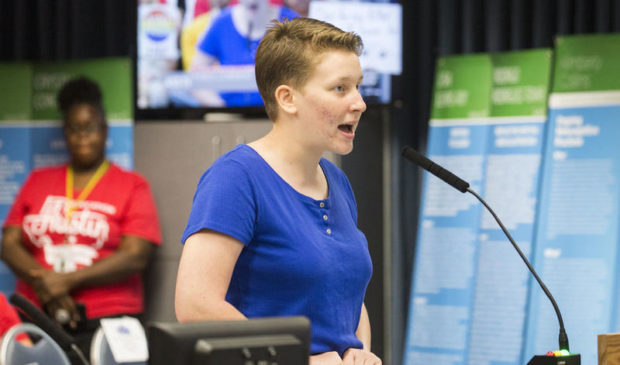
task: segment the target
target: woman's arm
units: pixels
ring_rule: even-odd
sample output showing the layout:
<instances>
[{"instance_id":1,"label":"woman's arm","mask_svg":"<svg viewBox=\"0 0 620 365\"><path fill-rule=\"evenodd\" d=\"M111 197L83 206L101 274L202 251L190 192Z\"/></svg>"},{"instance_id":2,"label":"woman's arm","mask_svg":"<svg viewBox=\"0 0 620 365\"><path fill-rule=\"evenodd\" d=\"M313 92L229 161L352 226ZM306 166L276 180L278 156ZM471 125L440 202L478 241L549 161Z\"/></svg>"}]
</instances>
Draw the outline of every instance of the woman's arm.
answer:
<instances>
[{"instance_id":1,"label":"woman's arm","mask_svg":"<svg viewBox=\"0 0 620 365\"><path fill-rule=\"evenodd\" d=\"M185 322L207 320L243 320L247 318L233 306L225 300L235 264L243 248L243 244L230 236L211 231L202 231L190 236L186 241L183 249L178 272L175 299L175 310L177 318L180 322ZM310 365L340 365L342 361L336 352L331 352L310 356Z\"/></svg>"},{"instance_id":2,"label":"woman's arm","mask_svg":"<svg viewBox=\"0 0 620 365\"><path fill-rule=\"evenodd\" d=\"M225 300L225 298L236 262L243 248L243 243L227 235L208 230L204 230L190 236L186 241L183 249L178 272L175 297L175 310L177 319L181 322L212 320L242 320L247 318L233 306Z\"/></svg>"},{"instance_id":3,"label":"woman's arm","mask_svg":"<svg viewBox=\"0 0 620 365\"><path fill-rule=\"evenodd\" d=\"M369 351L371 350L371 330L369 318L367 310L363 302L361 311L360 320L356 331L356 335L363 344L363 349Z\"/></svg>"},{"instance_id":4,"label":"woman's arm","mask_svg":"<svg viewBox=\"0 0 620 365\"><path fill-rule=\"evenodd\" d=\"M309 361L309 365L341 365L343 364L342 360L337 352L333 351L310 356Z\"/></svg>"},{"instance_id":5,"label":"woman's arm","mask_svg":"<svg viewBox=\"0 0 620 365\"><path fill-rule=\"evenodd\" d=\"M1 250L0 257L12 270L15 275L32 287L39 301L45 308L52 318L55 318L55 314L58 309L64 309L68 312L70 325L75 327L77 322L80 318L78 311L71 297L66 293L55 298L51 297L49 288L46 282L40 280L38 273L44 273L44 277L50 277L55 275L55 273L42 267L26 249L23 245L21 239L22 231L20 226L6 226L3 231Z\"/></svg>"},{"instance_id":6,"label":"woman's arm","mask_svg":"<svg viewBox=\"0 0 620 365\"><path fill-rule=\"evenodd\" d=\"M58 273L42 268L30 271L30 275L34 277L33 287L37 286L43 288L45 296L41 299L46 302L54 298L58 298L67 294L72 290L77 288L99 286L118 282L136 273L142 272L146 268L153 246L151 242L136 236L124 235L118 249L111 255L94 263L90 266L68 273Z\"/></svg>"},{"instance_id":7,"label":"woman's arm","mask_svg":"<svg viewBox=\"0 0 620 365\"><path fill-rule=\"evenodd\" d=\"M343 353L343 365L355 365L359 364L372 365L381 365L382 361L376 355L371 352L371 330L368 313L364 304L362 304L360 319L356 333L356 335L363 345L363 349L350 348Z\"/></svg>"},{"instance_id":8,"label":"woman's arm","mask_svg":"<svg viewBox=\"0 0 620 365\"><path fill-rule=\"evenodd\" d=\"M23 245L21 241L22 231L21 227L17 226L6 226L2 231L2 242L0 248L0 258L10 267L14 274L25 282L32 286L34 279L30 273L34 270L43 270L42 266L38 263L32 255Z\"/></svg>"},{"instance_id":9,"label":"woman's arm","mask_svg":"<svg viewBox=\"0 0 620 365\"><path fill-rule=\"evenodd\" d=\"M186 241L183 249L178 272L175 297L175 310L177 319L181 322L212 320L243 320L247 318L233 306L225 300L235 264L243 248L243 244L230 236L211 231L205 230L190 236ZM331 352L310 356L310 365L338 365L343 363L337 352Z\"/></svg>"},{"instance_id":10,"label":"woman's arm","mask_svg":"<svg viewBox=\"0 0 620 365\"><path fill-rule=\"evenodd\" d=\"M199 71L207 69L210 67L219 64L216 58L210 55L205 53L199 49L196 49L196 51L189 66L189 71Z\"/></svg>"}]
</instances>

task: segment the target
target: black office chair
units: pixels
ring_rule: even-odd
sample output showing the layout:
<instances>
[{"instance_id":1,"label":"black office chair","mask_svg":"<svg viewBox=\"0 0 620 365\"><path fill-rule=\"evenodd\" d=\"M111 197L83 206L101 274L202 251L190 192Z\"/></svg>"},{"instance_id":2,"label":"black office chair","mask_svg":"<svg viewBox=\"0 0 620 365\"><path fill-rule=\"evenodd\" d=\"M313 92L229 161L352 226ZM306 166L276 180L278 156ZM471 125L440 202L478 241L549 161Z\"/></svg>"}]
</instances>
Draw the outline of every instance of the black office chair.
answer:
<instances>
[{"instance_id":1,"label":"black office chair","mask_svg":"<svg viewBox=\"0 0 620 365\"><path fill-rule=\"evenodd\" d=\"M67 353L75 353L83 365L91 365L77 345L76 340L50 319L38 308L27 299L16 293L9 298L10 303L25 314L35 325L28 323L23 323L26 329L30 330L39 335L39 332L45 335L40 337L45 339L47 342L52 343L62 351L64 356L67 357ZM9 356L9 351L19 353L27 354L29 352L26 348L23 351L22 347L27 347L20 344L11 345L11 343L18 342L14 340L7 344L7 356ZM22 364L30 364L34 363L47 364L63 364L62 362L52 363L50 359L46 358L44 362L25 362ZM13 362L9 362L5 365L13 365ZM15 362L18 365L23 362ZM40 346L47 348L47 345ZM19 361L16 357L14 361ZM2 347L4 350L4 341Z\"/></svg>"}]
</instances>

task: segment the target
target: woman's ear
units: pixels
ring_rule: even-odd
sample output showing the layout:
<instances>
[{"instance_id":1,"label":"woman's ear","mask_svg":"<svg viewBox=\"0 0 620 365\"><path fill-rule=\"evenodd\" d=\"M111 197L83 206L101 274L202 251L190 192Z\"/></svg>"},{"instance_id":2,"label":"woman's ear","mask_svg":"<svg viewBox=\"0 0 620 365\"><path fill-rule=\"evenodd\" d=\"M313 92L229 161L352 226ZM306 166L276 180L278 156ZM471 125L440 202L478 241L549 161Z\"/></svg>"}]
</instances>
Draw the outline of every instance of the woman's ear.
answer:
<instances>
[{"instance_id":1,"label":"woman's ear","mask_svg":"<svg viewBox=\"0 0 620 365\"><path fill-rule=\"evenodd\" d=\"M284 112L289 114L293 114L297 112L297 107L295 103L295 92L290 86L286 85L281 85L276 88L275 93L275 99L278 104L280 109Z\"/></svg>"}]
</instances>

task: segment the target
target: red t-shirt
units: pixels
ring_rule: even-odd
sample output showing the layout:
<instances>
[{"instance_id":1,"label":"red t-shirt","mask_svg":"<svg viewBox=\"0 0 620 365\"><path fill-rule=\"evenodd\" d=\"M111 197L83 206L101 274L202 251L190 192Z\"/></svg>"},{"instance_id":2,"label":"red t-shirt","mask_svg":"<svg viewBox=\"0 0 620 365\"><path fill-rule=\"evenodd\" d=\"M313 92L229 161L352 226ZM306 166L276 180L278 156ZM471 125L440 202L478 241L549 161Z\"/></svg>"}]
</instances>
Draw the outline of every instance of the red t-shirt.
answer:
<instances>
[{"instance_id":1,"label":"red t-shirt","mask_svg":"<svg viewBox=\"0 0 620 365\"><path fill-rule=\"evenodd\" d=\"M22 243L42 266L60 272L70 272L90 265L114 253L120 244L123 235L138 236L156 244L161 244L161 235L154 201L147 181L136 173L124 170L112 163L89 195L75 208L69 226L65 217L66 199L66 166L51 167L34 170L27 179L6 218L5 226L16 225L22 228ZM82 302L86 308L86 317L91 318L120 314L135 314L143 311L143 286L140 274L135 274L120 282L103 286L75 289L71 294L76 302ZM38 304L34 291L24 282L18 279L16 291ZM79 196L80 191L74 191L74 197Z\"/></svg>"},{"instance_id":2,"label":"red t-shirt","mask_svg":"<svg viewBox=\"0 0 620 365\"><path fill-rule=\"evenodd\" d=\"M12 327L17 324L21 323L21 322L16 311L8 302L4 294L0 292L0 338Z\"/></svg>"}]
</instances>

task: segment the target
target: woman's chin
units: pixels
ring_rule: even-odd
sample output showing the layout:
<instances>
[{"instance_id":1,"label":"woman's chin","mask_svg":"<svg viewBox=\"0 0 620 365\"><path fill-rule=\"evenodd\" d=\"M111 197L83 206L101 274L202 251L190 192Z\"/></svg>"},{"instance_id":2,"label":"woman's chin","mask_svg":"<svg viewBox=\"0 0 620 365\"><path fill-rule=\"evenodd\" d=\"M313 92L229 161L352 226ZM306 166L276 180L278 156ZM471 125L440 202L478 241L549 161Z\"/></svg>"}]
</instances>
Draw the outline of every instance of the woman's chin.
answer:
<instances>
[{"instance_id":1,"label":"woman's chin","mask_svg":"<svg viewBox=\"0 0 620 365\"><path fill-rule=\"evenodd\" d=\"M353 146L351 146L347 148L343 147L331 150L332 153L339 155L347 155L353 151Z\"/></svg>"}]
</instances>

